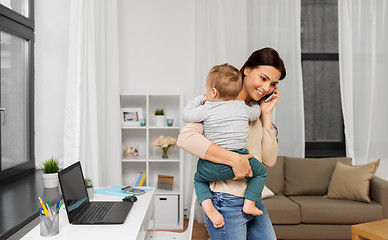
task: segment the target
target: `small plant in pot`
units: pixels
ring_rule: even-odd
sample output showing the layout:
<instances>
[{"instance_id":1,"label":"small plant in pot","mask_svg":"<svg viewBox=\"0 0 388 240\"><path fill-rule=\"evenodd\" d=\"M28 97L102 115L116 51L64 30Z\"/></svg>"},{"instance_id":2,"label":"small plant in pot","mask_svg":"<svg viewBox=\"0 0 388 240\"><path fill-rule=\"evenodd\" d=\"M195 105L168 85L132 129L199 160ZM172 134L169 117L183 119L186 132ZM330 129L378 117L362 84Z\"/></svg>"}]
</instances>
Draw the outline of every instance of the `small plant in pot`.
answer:
<instances>
[{"instance_id":1,"label":"small plant in pot","mask_svg":"<svg viewBox=\"0 0 388 240\"><path fill-rule=\"evenodd\" d=\"M51 158L43 162L43 166L42 168L43 172L42 176L45 189L46 188L54 188L58 187L58 177L59 163L57 159L53 157L51 157Z\"/></svg>"},{"instance_id":2,"label":"small plant in pot","mask_svg":"<svg viewBox=\"0 0 388 240\"><path fill-rule=\"evenodd\" d=\"M93 199L94 195L94 190L92 180L90 178L86 178L84 179L87 190L87 191L89 198L89 199Z\"/></svg>"},{"instance_id":3,"label":"small plant in pot","mask_svg":"<svg viewBox=\"0 0 388 240\"><path fill-rule=\"evenodd\" d=\"M155 119L155 125L161 127L163 127L165 124L165 122L164 109L160 108L158 108L154 111Z\"/></svg>"},{"instance_id":4,"label":"small plant in pot","mask_svg":"<svg viewBox=\"0 0 388 240\"><path fill-rule=\"evenodd\" d=\"M155 110L154 113L156 115L164 115L164 109L159 108Z\"/></svg>"}]
</instances>

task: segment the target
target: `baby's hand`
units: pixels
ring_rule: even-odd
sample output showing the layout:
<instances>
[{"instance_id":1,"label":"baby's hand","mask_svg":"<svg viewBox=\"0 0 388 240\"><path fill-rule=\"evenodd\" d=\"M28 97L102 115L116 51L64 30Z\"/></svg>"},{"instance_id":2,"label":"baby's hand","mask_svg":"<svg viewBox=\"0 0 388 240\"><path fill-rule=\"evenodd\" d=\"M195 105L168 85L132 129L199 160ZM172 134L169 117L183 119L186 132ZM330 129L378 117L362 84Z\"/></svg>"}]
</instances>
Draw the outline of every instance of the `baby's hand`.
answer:
<instances>
[{"instance_id":1,"label":"baby's hand","mask_svg":"<svg viewBox=\"0 0 388 240\"><path fill-rule=\"evenodd\" d=\"M205 100L206 103L207 100L207 94L203 94L203 96Z\"/></svg>"}]
</instances>

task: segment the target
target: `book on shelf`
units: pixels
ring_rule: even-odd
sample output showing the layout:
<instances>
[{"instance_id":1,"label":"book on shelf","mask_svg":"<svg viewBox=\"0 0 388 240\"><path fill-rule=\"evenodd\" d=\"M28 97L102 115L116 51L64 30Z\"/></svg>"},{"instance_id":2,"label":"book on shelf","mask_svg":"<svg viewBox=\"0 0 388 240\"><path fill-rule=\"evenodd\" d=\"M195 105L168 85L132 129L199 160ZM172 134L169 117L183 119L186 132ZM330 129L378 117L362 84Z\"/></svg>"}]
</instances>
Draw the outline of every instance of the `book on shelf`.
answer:
<instances>
[{"instance_id":1,"label":"book on shelf","mask_svg":"<svg viewBox=\"0 0 388 240\"><path fill-rule=\"evenodd\" d=\"M134 186L139 186L140 181L142 177L142 173L143 172L139 171L136 177L135 183Z\"/></svg>"},{"instance_id":2,"label":"book on shelf","mask_svg":"<svg viewBox=\"0 0 388 240\"><path fill-rule=\"evenodd\" d=\"M139 187L143 186L146 178L146 173L142 172L142 176L138 186L141 186Z\"/></svg>"}]
</instances>

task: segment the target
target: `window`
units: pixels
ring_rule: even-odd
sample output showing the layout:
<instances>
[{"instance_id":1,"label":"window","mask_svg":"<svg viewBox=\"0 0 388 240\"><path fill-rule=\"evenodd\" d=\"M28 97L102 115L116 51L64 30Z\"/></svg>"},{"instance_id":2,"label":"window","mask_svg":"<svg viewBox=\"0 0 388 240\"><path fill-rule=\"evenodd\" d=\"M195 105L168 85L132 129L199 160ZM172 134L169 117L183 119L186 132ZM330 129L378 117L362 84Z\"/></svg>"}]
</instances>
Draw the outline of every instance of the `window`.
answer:
<instances>
[{"instance_id":1,"label":"window","mask_svg":"<svg viewBox=\"0 0 388 240\"><path fill-rule=\"evenodd\" d=\"M6 7L23 16L27 18L29 17L29 4L28 0L0 0L0 4L1 4Z\"/></svg>"},{"instance_id":2,"label":"window","mask_svg":"<svg viewBox=\"0 0 388 240\"><path fill-rule=\"evenodd\" d=\"M34 103L33 88L34 90L33 63L34 56L33 51L34 28L33 15L33 0L0 0L0 52L1 56L0 63L0 160L0 181L8 179L27 170L35 168L34 153L34 144L33 140L34 134L34 113L33 109Z\"/></svg>"},{"instance_id":3,"label":"window","mask_svg":"<svg viewBox=\"0 0 388 240\"><path fill-rule=\"evenodd\" d=\"M305 120L305 144L306 157L322 157L345 156L345 148L344 131L340 92L338 49L338 5L337 0L302 0L301 13L301 31L302 65Z\"/></svg>"}]
</instances>

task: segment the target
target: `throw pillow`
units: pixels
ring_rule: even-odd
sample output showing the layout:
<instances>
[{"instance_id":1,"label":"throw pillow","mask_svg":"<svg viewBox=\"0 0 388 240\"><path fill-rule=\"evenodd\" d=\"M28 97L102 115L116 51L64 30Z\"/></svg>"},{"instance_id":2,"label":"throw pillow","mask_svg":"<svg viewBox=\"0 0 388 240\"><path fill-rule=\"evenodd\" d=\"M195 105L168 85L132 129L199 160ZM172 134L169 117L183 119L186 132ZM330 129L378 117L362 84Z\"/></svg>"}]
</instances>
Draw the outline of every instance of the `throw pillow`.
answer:
<instances>
[{"instance_id":1,"label":"throw pillow","mask_svg":"<svg viewBox=\"0 0 388 240\"><path fill-rule=\"evenodd\" d=\"M262 199L264 199L272 196L275 195L268 187L264 185L264 187L262 193Z\"/></svg>"},{"instance_id":2,"label":"throw pillow","mask_svg":"<svg viewBox=\"0 0 388 240\"><path fill-rule=\"evenodd\" d=\"M351 158L342 157L332 158L295 158L285 156L285 187L284 191L285 195L289 196L302 195L323 195L327 194L328 190L328 186L334 170L338 161L346 164L351 165ZM269 184L268 186L273 190Z\"/></svg>"},{"instance_id":3,"label":"throw pillow","mask_svg":"<svg viewBox=\"0 0 388 240\"><path fill-rule=\"evenodd\" d=\"M366 202L370 202L369 192L370 188L370 181L374 176L381 160L376 161L368 164L357 166L351 166L338 162L333 173L329 184L327 196L329 198L341 199L345 199Z\"/></svg>"}]
</instances>

